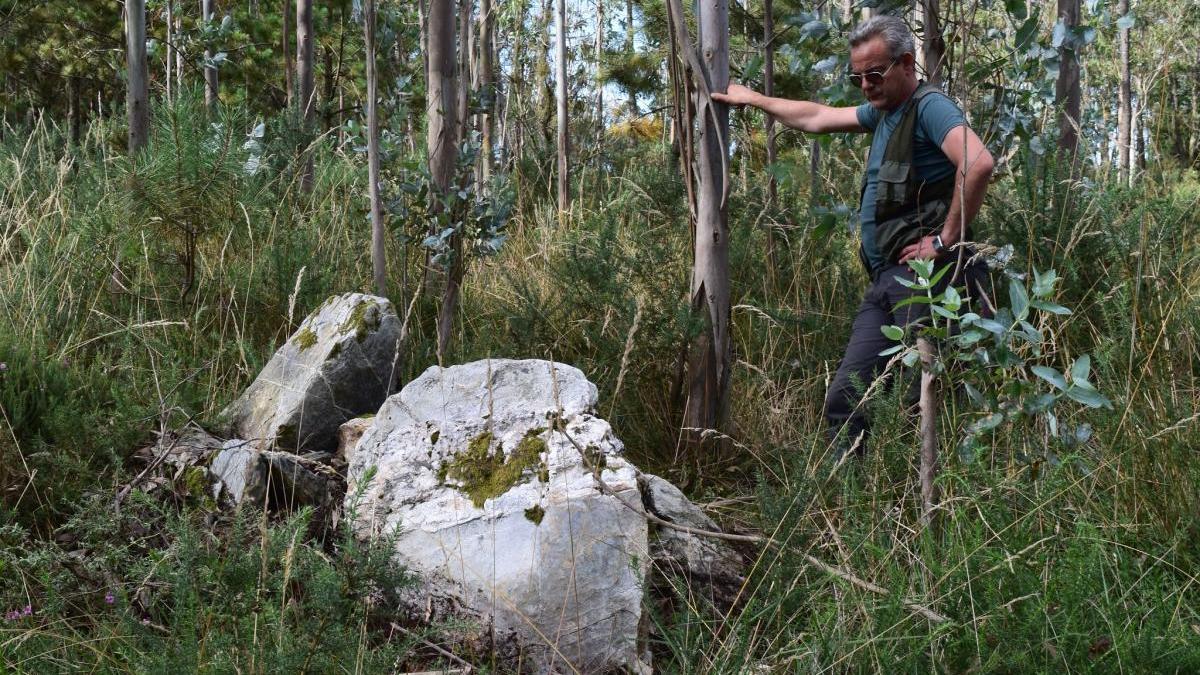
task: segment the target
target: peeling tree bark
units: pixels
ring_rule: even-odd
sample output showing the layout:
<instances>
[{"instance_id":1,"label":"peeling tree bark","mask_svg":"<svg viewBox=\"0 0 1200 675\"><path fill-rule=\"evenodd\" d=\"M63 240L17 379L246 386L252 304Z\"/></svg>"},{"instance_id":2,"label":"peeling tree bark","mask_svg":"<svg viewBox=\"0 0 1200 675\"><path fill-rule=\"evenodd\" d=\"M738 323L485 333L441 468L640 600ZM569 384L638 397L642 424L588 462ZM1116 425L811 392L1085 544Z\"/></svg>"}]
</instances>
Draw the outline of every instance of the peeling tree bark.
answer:
<instances>
[{"instance_id":1,"label":"peeling tree bark","mask_svg":"<svg viewBox=\"0 0 1200 675\"><path fill-rule=\"evenodd\" d=\"M728 106L713 103L702 91L696 103L696 118L698 122L697 155L696 225L691 296L691 307L704 318L705 325L692 347L689 362L689 392L684 418L689 446L698 451L707 443L704 431L718 429L726 413L732 361L730 335L730 284L728 255L729 233L726 203L727 170ZM728 41L728 0L702 0L699 4L699 64L702 71L693 74L706 80L708 91L726 92L729 80Z\"/></svg>"}]
</instances>

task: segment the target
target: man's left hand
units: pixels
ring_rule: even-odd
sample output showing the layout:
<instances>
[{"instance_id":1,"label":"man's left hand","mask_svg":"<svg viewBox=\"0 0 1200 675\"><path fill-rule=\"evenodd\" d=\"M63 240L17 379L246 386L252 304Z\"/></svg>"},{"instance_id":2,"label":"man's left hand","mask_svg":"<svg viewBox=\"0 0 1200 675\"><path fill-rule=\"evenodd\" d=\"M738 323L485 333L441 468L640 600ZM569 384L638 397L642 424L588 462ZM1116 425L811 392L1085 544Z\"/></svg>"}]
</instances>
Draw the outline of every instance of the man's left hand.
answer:
<instances>
[{"instance_id":1,"label":"man's left hand","mask_svg":"<svg viewBox=\"0 0 1200 675\"><path fill-rule=\"evenodd\" d=\"M939 256L939 252L935 251L933 243L934 239L932 235L920 238L919 240L902 249L899 263L904 264L913 259L933 259Z\"/></svg>"}]
</instances>

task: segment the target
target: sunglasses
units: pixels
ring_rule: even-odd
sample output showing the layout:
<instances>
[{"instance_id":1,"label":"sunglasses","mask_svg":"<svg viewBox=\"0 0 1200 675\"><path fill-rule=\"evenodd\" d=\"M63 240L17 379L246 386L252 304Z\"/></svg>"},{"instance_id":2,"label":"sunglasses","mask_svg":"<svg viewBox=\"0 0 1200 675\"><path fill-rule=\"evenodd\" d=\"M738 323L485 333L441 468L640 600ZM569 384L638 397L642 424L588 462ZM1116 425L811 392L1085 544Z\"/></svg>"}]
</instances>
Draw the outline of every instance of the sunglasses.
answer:
<instances>
[{"instance_id":1,"label":"sunglasses","mask_svg":"<svg viewBox=\"0 0 1200 675\"><path fill-rule=\"evenodd\" d=\"M869 83L873 85L881 84L898 59L893 59L890 63L887 68L881 71L877 70L869 71L862 73L849 72L848 75L849 82L855 87L860 87L864 79Z\"/></svg>"}]
</instances>

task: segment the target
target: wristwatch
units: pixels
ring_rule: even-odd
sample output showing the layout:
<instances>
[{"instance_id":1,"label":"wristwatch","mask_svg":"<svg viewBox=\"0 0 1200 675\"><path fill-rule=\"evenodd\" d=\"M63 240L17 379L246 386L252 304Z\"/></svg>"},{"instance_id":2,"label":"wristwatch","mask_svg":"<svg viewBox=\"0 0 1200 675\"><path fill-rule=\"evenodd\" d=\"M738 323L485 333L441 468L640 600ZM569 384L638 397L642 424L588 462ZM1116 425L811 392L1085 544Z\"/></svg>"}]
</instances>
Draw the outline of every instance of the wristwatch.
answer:
<instances>
[{"instance_id":1,"label":"wristwatch","mask_svg":"<svg viewBox=\"0 0 1200 675\"><path fill-rule=\"evenodd\" d=\"M939 254L943 252L946 248L940 235L941 234L933 235L932 246L935 254Z\"/></svg>"}]
</instances>

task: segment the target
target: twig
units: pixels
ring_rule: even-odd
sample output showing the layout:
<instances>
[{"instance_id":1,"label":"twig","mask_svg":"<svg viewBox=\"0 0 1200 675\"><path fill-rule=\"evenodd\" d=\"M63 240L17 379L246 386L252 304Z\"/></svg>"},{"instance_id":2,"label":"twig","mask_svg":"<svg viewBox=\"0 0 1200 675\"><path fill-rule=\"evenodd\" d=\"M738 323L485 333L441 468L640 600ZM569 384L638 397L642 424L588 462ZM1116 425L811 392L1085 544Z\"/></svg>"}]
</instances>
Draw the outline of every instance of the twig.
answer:
<instances>
[{"instance_id":1,"label":"twig","mask_svg":"<svg viewBox=\"0 0 1200 675\"><path fill-rule=\"evenodd\" d=\"M890 592L886 589L857 577L842 569L825 563L808 553L801 554L808 563L829 574L840 578L861 589L884 596L889 596ZM905 607L937 623L950 622L949 618L929 608L919 604L907 601L902 601Z\"/></svg>"},{"instance_id":2,"label":"twig","mask_svg":"<svg viewBox=\"0 0 1200 675\"><path fill-rule=\"evenodd\" d=\"M473 672L474 666L460 657L440 646L416 634L402 626L394 622L390 622L390 627L411 637L426 646L434 650L442 656L463 667L465 673Z\"/></svg>"},{"instance_id":3,"label":"twig","mask_svg":"<svg viewBox=\"0 0 1200 675\"><path fill-rule=\"evenodd\" d=\"M922 363L920 387L920 423L921 447L919 477L922 502L921 522L926 528L932 524L935 506L938 500L938 493L936 483L938 454L936 421L937 411L937 387L935 369L936 358L933 345L926 338L917 338L917 349Z\"/></svg>"}]
</instances>

